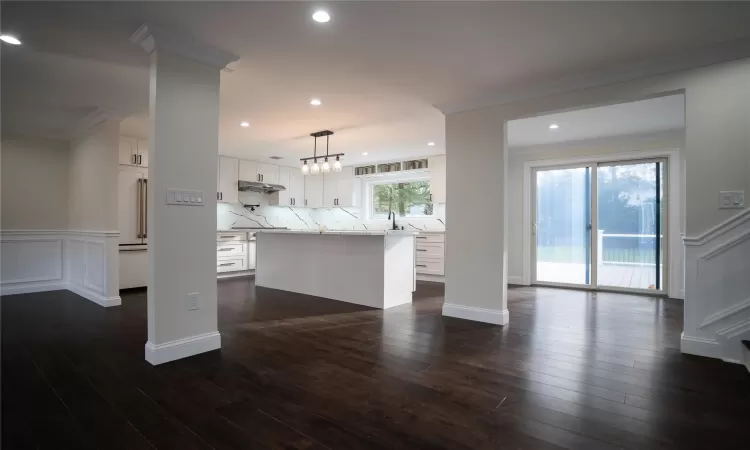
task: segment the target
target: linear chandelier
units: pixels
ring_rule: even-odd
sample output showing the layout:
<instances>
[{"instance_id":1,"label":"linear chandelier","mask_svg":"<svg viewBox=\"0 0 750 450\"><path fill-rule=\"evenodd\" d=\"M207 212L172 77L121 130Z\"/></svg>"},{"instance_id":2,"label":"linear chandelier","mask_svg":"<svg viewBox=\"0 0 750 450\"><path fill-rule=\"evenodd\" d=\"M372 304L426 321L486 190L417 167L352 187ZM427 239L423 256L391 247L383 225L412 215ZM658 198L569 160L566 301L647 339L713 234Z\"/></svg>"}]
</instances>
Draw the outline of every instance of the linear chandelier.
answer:
<instances>
[{"instance_id":1,"label":"linear chandelier","mask_svg":"<svg viewBox=\"0 0 750 450\"><path fill-rule=\"evenodd\" d=\"M335 157L335 160L333 164L333 172L341 172L342 168L340 158L345 153L329 154L329 136L334 134L333 131L326 130L315 132L310 134L314 139L314 156L300 159L303 163L301 169L303 175L325 173L331 172L331 166L328 161L329 157ZM324 161L322 165L318 165L317 158L317 138L326 136L326 154L324 158ZM313 164L308 166L308 160L313 160Z\"/></svg>"}]
</instances>

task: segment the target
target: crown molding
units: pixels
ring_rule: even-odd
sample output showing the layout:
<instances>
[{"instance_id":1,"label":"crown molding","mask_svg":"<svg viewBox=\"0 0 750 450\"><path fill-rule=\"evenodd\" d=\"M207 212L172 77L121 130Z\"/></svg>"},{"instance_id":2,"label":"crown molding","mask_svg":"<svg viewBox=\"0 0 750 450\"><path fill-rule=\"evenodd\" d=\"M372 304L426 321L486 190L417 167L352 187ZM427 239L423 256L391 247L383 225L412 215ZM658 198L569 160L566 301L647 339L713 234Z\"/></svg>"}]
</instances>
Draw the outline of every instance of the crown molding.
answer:
<instances>
[{"instance_id":1,"label":"crown molding","mask_svg":"<svg viewBox=\"0 0 750 450\"><path fill-rule=\"evenodd\" d=\"M239 57L231 53L210 45L186 35L180 35L151 24L145 23L130 38L131 42L139 45L149 54L156 50L165 50L221 70L231 63L239 59Z\"/></svg>"},{"instance_id":2,"label":"crown molding","mask_svg":"<svg viewBox=\"0 0 750 450\"><path fill-rule=\"evenodd\" d=\"M110 110L103 110L95 106L92 111L76 123L68 134L67 139L71 140L79 137L85 134L90 130L99 125L109 120L115 120L120 121L125 118L123 115Z\"/></svg>"},{"instance_id":3,"label":"crown molding","mask_svg":"<svg viewBox=\"0 0 750 450\"><path fill-rule=\"evenodd\" d=\"M750 36L671 54L609 69L577 74L551 81L504 87L494 92L458 101L433 105L444 114L455 113L533 99L587 89L697 68L739 59L750 57Z\"/></svg>"}]
</instances>

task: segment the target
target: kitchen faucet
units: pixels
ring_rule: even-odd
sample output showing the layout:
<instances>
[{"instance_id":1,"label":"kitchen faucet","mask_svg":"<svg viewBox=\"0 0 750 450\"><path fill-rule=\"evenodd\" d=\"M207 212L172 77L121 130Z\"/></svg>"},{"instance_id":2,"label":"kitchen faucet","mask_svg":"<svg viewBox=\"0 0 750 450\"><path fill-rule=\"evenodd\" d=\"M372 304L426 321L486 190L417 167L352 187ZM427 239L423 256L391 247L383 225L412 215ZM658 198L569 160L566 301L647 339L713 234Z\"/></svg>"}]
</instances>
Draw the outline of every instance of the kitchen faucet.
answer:
<instances>
[{"instance_id":1,"label":"kitchen faucet","mask_svg":"<svg viewBox=\"0 0 750 450\"><path fill-rule=\"evenodd\" d=\"M389 212L388 219L391 219L391 214L392 216L392 230L397 230L399 229L396 224L395 222L395 218L396 218L395 212Z\"/></svg>"}]
</instances>

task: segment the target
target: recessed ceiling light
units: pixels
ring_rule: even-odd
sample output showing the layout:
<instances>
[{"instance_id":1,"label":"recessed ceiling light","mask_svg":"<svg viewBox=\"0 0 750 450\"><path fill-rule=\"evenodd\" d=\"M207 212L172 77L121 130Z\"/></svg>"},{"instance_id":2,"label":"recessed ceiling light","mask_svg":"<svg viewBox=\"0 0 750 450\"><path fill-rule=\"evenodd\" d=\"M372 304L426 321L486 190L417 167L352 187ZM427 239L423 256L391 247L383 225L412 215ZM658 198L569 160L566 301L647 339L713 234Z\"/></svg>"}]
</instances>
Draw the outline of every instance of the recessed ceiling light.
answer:
<instances>
[{"instance_id":1,"label":"recessed ceiling light","mask_svg":"<svg viewBox=\"0 0 750 450\"><path fill-rule=\"evenodd\" d=\"M367 152L362 152L361 155L366 156L370 153Z\"/></svg>"},{"instance_id":2,"label":"recessed ceiling light","mask_svg":"<svg viewBox=\"0 0 750 450\"><path fill-rule=\"evenodd\" d=\"M550 126L549 124L549 129L558 129L559 127L559 125L557 124L551 124Z\"/></svg>"},{"instance_id":3,"label":"recessed ceiling light","mask_svg":"<svg viewBox=\"0 0 750 450\"><path fill-rule=\"evenodd\" d=\"M319 106L323 103L322 102L320 99L314 98L312 100L311 98L310 104L314 106Z\"/></svg>"},{"instance_id":4,"label":"recessed ceiling light","mask_svg":"<svg viewBox=\"0 0 750 450\"><path fill-rule=\"evenodd\" d=\"M244 121L246 122L241 122L240 125L242 127L248 127L250 126L249 122L248 122Z\"/></svg>"},{"instance_id":5,"label":"recessed ceiling light","mask_svg":"<svg viewBox=\"0 0 750 450\"><path fill-rule=\"evenodd\" d=\"M435 146L435 142L431 142L433 141L429 142L426 144L429 146Z\"/></svg>"},{"instance_id":6,"label":"recessed ceiling light","mask_svg":"<svg viewBox=\"0 0 750 450\"><path fill-rule=\"evenodd\" d=\"M20 45L21 43L22 42L15 37L11 35L0 35L0 40L9 44L16 45Z\"/></svg>"},{"instance_id":7,"label":"recessed ceiling light","mask_svg":"<svg viewBox=\"0 0 750 450\"><path fill-rule=\"evenodd\" d=\"M317 10L312 16L313 20L320 23L325 23L329 21L330 20L330 16L326 11L322 10Z\"/></svg>"}]
</instances>

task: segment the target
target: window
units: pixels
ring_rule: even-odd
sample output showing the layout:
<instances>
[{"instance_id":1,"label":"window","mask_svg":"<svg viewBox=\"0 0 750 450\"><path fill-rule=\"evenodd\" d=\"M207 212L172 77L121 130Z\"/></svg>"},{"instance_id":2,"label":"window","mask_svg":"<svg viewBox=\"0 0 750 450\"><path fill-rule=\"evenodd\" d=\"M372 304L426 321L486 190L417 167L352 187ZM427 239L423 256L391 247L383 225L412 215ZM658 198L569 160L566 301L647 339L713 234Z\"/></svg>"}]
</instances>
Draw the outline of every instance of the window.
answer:
<instances>
[{"instance_id":1,"label":"window","mask_svg":"<svg viewBox=\"0 0 750 450\"><path fill-rule=\"evenodd\" d=\"M386 218L391 210L396 213L398 217L425 217L433 215L433 205L431 200L429 179L414 179L406 181L375 182L370 185L370 217L375 219Z\"/></svg>"}]
</instances>

